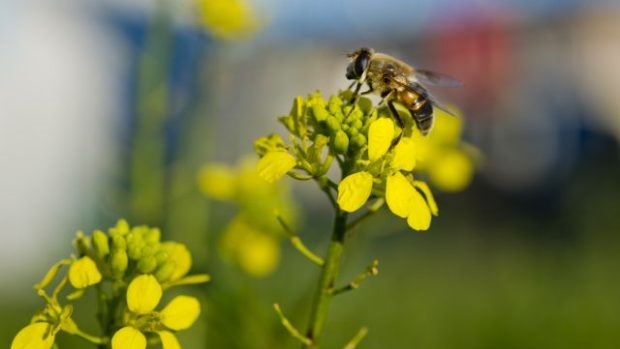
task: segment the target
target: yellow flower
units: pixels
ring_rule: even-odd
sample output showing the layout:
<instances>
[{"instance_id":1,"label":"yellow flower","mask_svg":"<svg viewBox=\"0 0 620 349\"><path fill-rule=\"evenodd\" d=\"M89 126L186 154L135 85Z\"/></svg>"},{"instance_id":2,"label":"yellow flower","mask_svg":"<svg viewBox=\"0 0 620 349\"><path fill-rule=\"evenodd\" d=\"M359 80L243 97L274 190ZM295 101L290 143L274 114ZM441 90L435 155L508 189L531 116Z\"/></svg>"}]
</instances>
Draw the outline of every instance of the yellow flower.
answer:
<instances>
[{"instance_id":1,"label":"yellow flower","mask_svg":"<svg viewBox=\"0 0 620 349\"><path fill-rule=\"evenodd\" d=\"M101 282L102 276L97 267L95 262L89 257L85 256L73 262L70 266L68 276L69 276L69 280L72 286L79 289L84 288Z\"/></svg>"},{"instance_id":2,"label":"yellow flower","mask_svg":"<svg viewBox=\"0 0 620 349\"><path fill-rule=\"evenodd\" d=\"M278 263L280 254L280 250L278 242L273 236L261 233L250 234L250 235L239 248L238 261L241 267L250 275L256 277L263 277L272 273Z\"/></svg>"},{"instance_id":3,"label":"yellow flower","mask_svg":"<svg viewBox=\"0 0 620 349\"><path fill-rule=\"evenodd\" d=\"M431 215L437 215L437 206L428 186L423 182L416 181L412 184L403 174L397 172L386 179L386 191L385 196L388 207L394 214L402 218L407 218L408 225L413 229L419 231L428 230L431 222ZM422 190L423 195L417 189Z\"/></svg>"},{"instance_id":4,"label":"yellow flower","mask_svg":"<svg viewBox=\"0 0 620 349\"><path fill-rule=\"evenodd\" d=\"M50 324L46 322L37 322L29 325L20 330L15 337L11 345L11 349L50 349L54 343L55 333L52 333Z\"/></svg>"},{"instance_id":5,"label":"yellow flower","mask_svg":"<svg viewBox=\"0 0 620 349\"><path fill-rule=\"evenodd\" d=\"M225 39L232 39L244 36L255 30L256 26L256 21L255 16L252 10L245 1L239 0L198 0L198 4L202 23L214 36Z\"/></svg>"},{"instance_id":6,"label":"yellow flower","mask_svg":"<svg viewBox=\"0 0 620 349\"><path fill-rule=\"evenodd\" d=\"M160 322L168 328L176 331L189 329L197 319L200 313L200 304L196 298L182 295L174 298L160 313Z\"/></svg>"},{"instance_id":7,"label":"yellow flower","mask_svg":"<svg viewBox=\"0 0 620 349\"><path fill-rule=\"evenodd\" d=\"M117 331L112 338L112 349L141 349L146 348L146 338L142 331L156 332L160 336L164 349L180 349L179 342L170 330L178 331L189 328L197 319L200 313L200 303L196 298L187 296L177 296L159 312L153 311L161 299L162 287L152 275L140 275L131 282L127 290L127 302L130 313L126 313L125 322L126 326Z\"/></svg>"},{"instance_id":8,"label":"yellow flower","mask_svg":"<svg viewBox=\"0 0 620 349\"><path fill-rule=\"evenodd\" d=\"M163 293L162 287L154 276L145 274L133 279L127 289L127 304L130 311L139 314L146 314L150 312L158 305Z\"/></svg>"},{"instance_id":9,"label":"yellow flower","mask_svg":"<svg viewBox=\"0 0 620 349\"><path fill-rule=\"evenodd\" d=\"M224 231L220 245L220 251L223 255L227 259L238 264L245 272L254 277L263 277L272 273L275 269L279 261L280 257L279 239L273 234L261 230L254 224L248 222L245 216L237 216L228 226Z\"/></svg>"},{"instance_id":10,"label":"yellow flower","mask_svg":"<svg viewBox=\"0 0 620 349\"><path fill-rule=\"evenodd\" d=\"M370 196L373 183L373 178L371 174L365 171L361 171L348 176L341 181L338 186L338 193L337 202L341 209L348 212L354 212L363 206Z\"/></svg>"},{"instance_id":11,"label":"yellow flower","mask_svg":"<svg viewBox=\"0 0 620 349\"><path fill-rule=\"evenodd\" d=\"M412 138L408 137L402 137L399 142L394 148L394 155L391 164L392 168L400 170L408 171L412 171L415 167L416 163L416 147L415 142Z\"/></svg>"},{"instance_id":12,"label":"yellow flower","mask_svg":"<svg viewBox=\"0 0 620 349\"><path fill-rule=\"evenodd\" d=\"M169 257L169 261L173 262L175 266L174 272L170 278L171 281L177 280L181 278L187 274L191 268L192 262L191 254L187 247L183 244L175 242L166 242L162 244L162 248L168 253Z\"/></svg>"},{"instance_id":13,"label":"yellow flower","mask_svg":"<svg viewBox=\"0 0 620 349\"><path fill-rule=\"evenodd\" d=\"M199 188L203 194L219 200L230 201L234 199L236 191L236 180L235 175L231 169L227 166L219 164L210 164L205 166L200 170L199 177Z\"/></svg>"},{"instance_id":14,"label":"yellow flower","mask_svg":"<svg viewBox=\"0 0 620 349\"><path fill-rule=\"evenodd\" d=\"M394 137L394 124L391 118L379 118L371 123L368 132L368 159L372 162L383 156L389 148Z\"/></svg>"},{"instance_id":15,"label":"yellow flower","mask_svg":"<svg viewBox=\"0 0 620 349\"><path fill-rule=\"evenodd\" d=\"M471 159L462 151L456 149L442 152L441 156L434 160L428 170L431 181L440 189L447 192L457 192L462 190L468 186L472 179L474 171L474 166Z\"/></svg>"},{"instance_id":16,"label":"yellow flower","mask_svg":"<svg viewBox=\"0 0 620 349\"><path fill-rule=\"evenodd\" d=\"M112 349L142 349L146 348L147 344L146 337L138 330L130 326L126 326L117 331L112 338L111 345L112 343Z\"/></svg>"},{"instance_id":17,"label":"yellow flower","mask_svg":"<svg viewBox=\"0 0 620 349\"><path fill-rule=\"evenodd\" d=\"M295 167L296 163L296 159L289 153L282 151L271 151L263 156L259 161L257 165L257 169L259 176L266 180L267 182L272 183L274 182L283 176L289 171Z\"/></svg>"}]
</instances>

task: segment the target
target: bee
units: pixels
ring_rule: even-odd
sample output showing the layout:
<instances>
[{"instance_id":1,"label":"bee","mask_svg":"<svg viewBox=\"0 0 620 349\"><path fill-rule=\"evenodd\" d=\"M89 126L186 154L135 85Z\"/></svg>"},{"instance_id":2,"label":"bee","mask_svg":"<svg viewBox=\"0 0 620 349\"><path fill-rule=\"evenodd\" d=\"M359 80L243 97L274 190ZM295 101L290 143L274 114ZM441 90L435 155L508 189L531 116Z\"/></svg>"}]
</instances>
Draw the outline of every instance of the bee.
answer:
<instances>
[{"instance_id":1,"label":"bee","mask_svg":"<svg viewBox=\"0 0 620 349\"><path fill-rule=\"evenodd\" d=\"M346 71L346 79L355 80L348 88L355 86L353 104L357 101L358 96L371 93L378 94L382 98L380 105L386 100L389 109L402 129L404 124L394 105L394 101L400 104L409 111L417 127L423 135L427 135L431 130L434 122L434 106L453 114L432 97L422 83L445 87L459 87L463 84L455 79L445 75L427 70L417 69L389 55L377 52L369 48L361 48L348 55L351 59ZM360 89L364 84L368 85L368 90L360 93Z\"/></svg>"}]
</instances>

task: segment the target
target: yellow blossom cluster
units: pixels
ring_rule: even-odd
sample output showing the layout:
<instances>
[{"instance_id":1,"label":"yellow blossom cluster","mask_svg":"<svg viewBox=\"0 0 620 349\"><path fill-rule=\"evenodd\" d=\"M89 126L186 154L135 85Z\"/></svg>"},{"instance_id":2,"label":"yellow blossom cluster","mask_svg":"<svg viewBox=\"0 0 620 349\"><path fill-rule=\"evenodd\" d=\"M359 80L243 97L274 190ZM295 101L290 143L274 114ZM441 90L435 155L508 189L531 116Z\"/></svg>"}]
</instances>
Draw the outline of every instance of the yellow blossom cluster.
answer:
<instances>
[{"instance_id":1,"label":"yellow blossom cluster","mask_svg":"<svg viewBox=\"0 0 620 349\"><path fill-rule=\"evenodd\" d=\"M426 231L430 227L432 216L438 215L438 208L428 185L420 179L426 175L442 189L455 191L461 189L469 183L473 170L472 159L460 149L460 119L445 115L437 115L437 124L430 137L424 137L415 127L408 112L399 114L405 125L404 129L398 126L386 107L374 108L371 101L360 97L355 105L351 105L351 91L344 91L326 101L317 91L306 98L297 97L289 114L279 119L290 133L291 144L286 144L277 134L263 137L256 141L255 148L261 158L257 166L259 173L265 180L273 182L286 174L297 179L316 179L326 192L337 189L336 205L343 211L354 212L362 208L369 199L384 200L393 214L404 219L413 230ZM338 181L331 180L329 173L332 164L338 162L342 178Z\"/></svg>"},{"instance_id":2,"label":"yellow blossom cluster","mask_svg":"<svg viewBox=\"0 0 620 349\"><path fill-rule=\"evenodd\" d=\"M288 221L295 220L295 206L290 197L290 192L288 187L282 183L275 184L267 181L259 176L256 169L256 160L249 158L244 158L234 167L219 163L210 163L204 166L199 173L198 182L201 191L205 196L226 202L233 203L238 209L238 213L224 229L219 245L219 250L224 259L237 265L245 272L252 277L263 277L272 273L277 266L280 258L280 242L285 235L274 214L276 212Z\"/></svg>"},{"instance_id":3,"label":"yellow blossom cluster","mask_svg":"<svg viewBox=\"0 0 620 349\"><path fill-rule=\"evenodd\" d=\"M111 345L111 349L143 349L147 347L147 335L156 335L165 349L182 348L173 332L188 328L195 322L200 312L200 304L197 299L187 296L177 296L160 311L155 311L165 289L175 286L207 282L210 278L207 274L187 275L192 265L191 254L185 245L173 241L162 242L160 230L144 226L131 227L124 219L120 221L106 233L98 229L89 237L79 231L74 242L77 254L62 260L55 264L35 287L38 293L46 302L45 307L33 317L31 323L18 332L11 345L11 349L50 349L54 344L56 334L61 331L81 337L94 344ZM103 333L98 336L87 333L80 329L72 317L76 302L92 287L98 294L98 319ZM55 284L50 295L46 290ZM60 272L68 267L66 274ZM68 284L73 289L67 290Z\"/></svg>"}]
</instances>

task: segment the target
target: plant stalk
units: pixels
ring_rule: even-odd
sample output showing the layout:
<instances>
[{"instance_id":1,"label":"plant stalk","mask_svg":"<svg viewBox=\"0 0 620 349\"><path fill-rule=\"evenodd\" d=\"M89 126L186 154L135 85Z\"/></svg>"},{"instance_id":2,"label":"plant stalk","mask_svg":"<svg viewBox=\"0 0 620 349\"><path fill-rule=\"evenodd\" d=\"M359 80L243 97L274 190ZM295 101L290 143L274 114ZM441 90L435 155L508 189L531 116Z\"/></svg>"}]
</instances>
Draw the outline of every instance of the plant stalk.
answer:
<instances>
[{"instance_id":1,"label":"plant stalk","mask_svg":"<svg viewBox=\"0 0 620 349\"><path fill-rule=\"evenodd\" d=\"M334 220L332 235L318 285L314 298L312 306L310 320L306 336L312 341L311 348L318 348L318 342L324 326L327 316L333 288L339 271L342 258L347 225L347 213L337 208Z\"/></svg>"}]
</instances>

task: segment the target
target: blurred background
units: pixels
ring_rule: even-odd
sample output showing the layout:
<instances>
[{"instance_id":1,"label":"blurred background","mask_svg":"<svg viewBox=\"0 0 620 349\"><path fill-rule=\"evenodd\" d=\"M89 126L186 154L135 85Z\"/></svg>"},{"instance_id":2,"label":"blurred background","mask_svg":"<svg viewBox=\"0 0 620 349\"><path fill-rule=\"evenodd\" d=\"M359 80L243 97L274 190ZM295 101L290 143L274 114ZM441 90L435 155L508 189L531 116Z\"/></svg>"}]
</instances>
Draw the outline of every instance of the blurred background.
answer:
<instances>
[{"instance_id":1,"label":"blurred background","mask_svg":"<svg viewBox=\"0 0 620 349\"><path fill-rule=\"evenodd\" d=\"M84 1L0 1L0 281L0 346L8 347L12 337L42 304L31 289L51 264L68 254L75 231L109 227L121 216L133 223L162 226L165 237L187 243L194 254L195 269L213 274L213 282L201 289L207 302L201 324L180 336L186 348L290 348L298 345L280 326L270 304L279 301L297 327L304 328L318 271L282 240L280 262L267 272L255 276L220 256L221 234L239 211L238 205L210 200L200 193L198 175L203 164L214 160L234 167L238 159L252 153L255 138L275 131L285 134L276 117L287 113L294 97L320 89L327 96L348 85L343 75L348 61L345 54L365 45L398 57L411 64L449 74L464 82L463 89L432 92L463 110L464 140L479 149L482 160L470 185L454 194L434 189L441 212L428 233L414 233L390 214L374 216L350 241L341 280L350 280L374 258L380 259L380 274L358 290L334 300L325 336L325 348L341 348L362 324L371 328L362 348L620 348L620 68L620 5L613 1L518 1L342 0L288 1L284 0ZM325 251L331 218L328 204L311 183L291 184L297 208L295 228L315 251ZM61 334L60 348L83 348L85 343Z\"/></svg>"}]
</instances>

